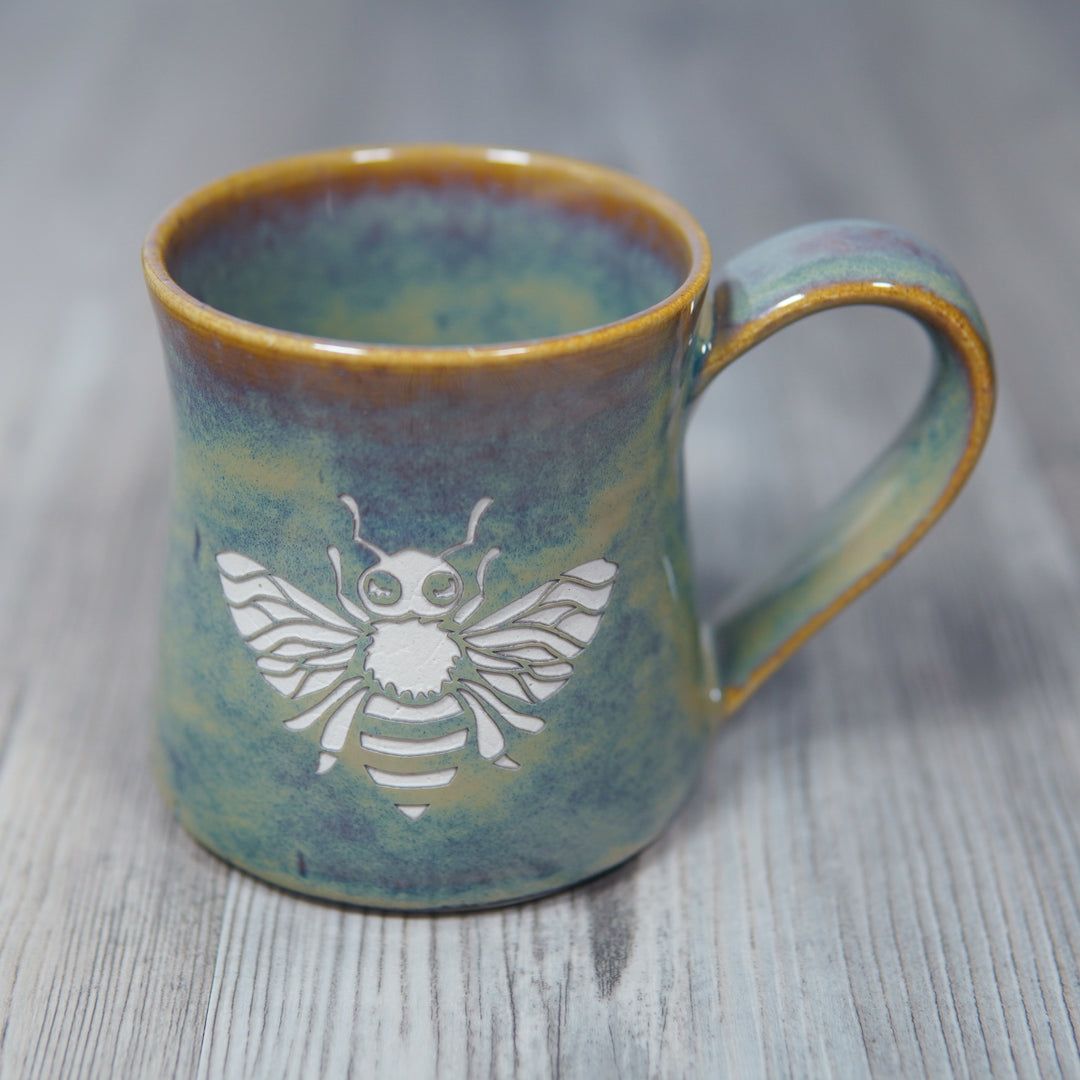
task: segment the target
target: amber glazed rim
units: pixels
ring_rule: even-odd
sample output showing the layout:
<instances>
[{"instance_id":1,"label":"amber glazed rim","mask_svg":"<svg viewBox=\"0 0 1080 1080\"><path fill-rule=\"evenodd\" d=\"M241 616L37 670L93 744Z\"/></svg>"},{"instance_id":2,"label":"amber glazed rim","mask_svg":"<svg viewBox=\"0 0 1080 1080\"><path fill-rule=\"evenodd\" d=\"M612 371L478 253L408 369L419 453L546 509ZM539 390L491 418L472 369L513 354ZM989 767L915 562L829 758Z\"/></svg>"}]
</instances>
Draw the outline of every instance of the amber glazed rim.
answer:
<instances>
[{"instance_id":1,"label":"amber glazed rim","mask_svg":"<svg viewBox=\"0 0 1080 1080\"><path fill-rule=\"evenodd\" d=\"M183 324L240 349L285 362L327 365L433 367L471 364L555 361L595 350L609 351L667 323L688 308L693 316L710 274L710 249L703 231L689 212L664 193L620 171L558 155L514 149L446 144L410 144L348 147L276 160L223 177L183 198L167 210L149 232L142 250L143 268L151 294L164 311ZM525 195L542 193L569 206L584 206L599 214L632 207L658 228L668 254L678 257L686 268L679 286L660 301L618 321L557 336L477 345L427 346L361 342L311 335L265 326L221 311L195 298L180 286L167 268L172 252L200 224L257 197L302 190L317 184L381 181L389 186L401 176L439 178L449 176L475 180L497 179Z\"/></svg>"}]
</instances>

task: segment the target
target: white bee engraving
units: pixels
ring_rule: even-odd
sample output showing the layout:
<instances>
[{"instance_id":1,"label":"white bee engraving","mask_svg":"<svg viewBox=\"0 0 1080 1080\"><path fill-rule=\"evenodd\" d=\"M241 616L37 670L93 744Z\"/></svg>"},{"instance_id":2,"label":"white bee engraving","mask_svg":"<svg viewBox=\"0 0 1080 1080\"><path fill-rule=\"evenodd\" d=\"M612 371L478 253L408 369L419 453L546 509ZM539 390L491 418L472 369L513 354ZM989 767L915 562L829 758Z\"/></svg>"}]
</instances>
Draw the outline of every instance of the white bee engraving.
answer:
<instances>
[{"instance_id":1,"label":"white bee engraving","mask_svg":"<svg viewBox=\"0 0 1080 1080\"><path fill-rule=\"evenodd\" d=\"M341 613L327 607L248 557L230 550L216 555L221 584L235 624L246 644L255 652L258 671L276 692L293 700L320 693L316 703L285 723L287 729L300 732L322 721L318 774L333 768L358 715L366 773L377 786L388 790L402 814L415 822L428 810L424 792L451 784L458 770L451 756L464 749L473 734L480 757L501 768L514 770L521 766L506 753L506 728L536 734L546 725L531 709L556 694L573 674L573 663L595 636L613 588L617 565L603 557L578 565L492 613L471 622L483 604L485 574L501 549L490 547L474 572L476 590L467 600L461 575L447 557L475 543L477 526L493 499L481 498L470 513L465 540L436 555L407 547L390 555L362 536L359 506L350 495L340 499L353 516L353 540L377 558L356 581L357 603L346 595L339 549L327 547Z\"/></svg>"}]
</instances>

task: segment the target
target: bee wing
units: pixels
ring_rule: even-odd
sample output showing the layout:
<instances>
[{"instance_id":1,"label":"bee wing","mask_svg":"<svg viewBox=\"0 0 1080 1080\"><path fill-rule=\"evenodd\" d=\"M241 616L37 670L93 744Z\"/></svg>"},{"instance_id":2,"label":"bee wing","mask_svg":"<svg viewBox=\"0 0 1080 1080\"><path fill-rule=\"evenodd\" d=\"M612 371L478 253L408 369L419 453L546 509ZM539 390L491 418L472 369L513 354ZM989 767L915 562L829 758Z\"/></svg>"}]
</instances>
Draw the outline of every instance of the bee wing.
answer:
<instances>
[{"instance_id":1,"label":"bee wing","mask_svg":"<svg viewBox=\"0 0 1080 1080\"><path fill-rule=\"evenodd\" d=\"M218 554L216 559L223 591L234 622L245 643L257 654L256 666L266 681L281 695L294 699L329 688L344 674L367 628L359 627L246 556L229 551Z\"/></svg>"},{"instance_id":2,"label":"bee wing","mask_svg":"<svg viewBox=\"0 0 1080 1080\"><path fill-rule=\"evenodd\" d=\"M487 686L527 705L546 700L560 690L572 674L574 661L595 636L613 588L618 565L606 559L597 559L575 567L468 627L463 633L468 657ZM539 730L542 720L515 712L490 693L479 695L485 704L497 709L508 723L524 730Z\"/></svg>"}]
</instances>

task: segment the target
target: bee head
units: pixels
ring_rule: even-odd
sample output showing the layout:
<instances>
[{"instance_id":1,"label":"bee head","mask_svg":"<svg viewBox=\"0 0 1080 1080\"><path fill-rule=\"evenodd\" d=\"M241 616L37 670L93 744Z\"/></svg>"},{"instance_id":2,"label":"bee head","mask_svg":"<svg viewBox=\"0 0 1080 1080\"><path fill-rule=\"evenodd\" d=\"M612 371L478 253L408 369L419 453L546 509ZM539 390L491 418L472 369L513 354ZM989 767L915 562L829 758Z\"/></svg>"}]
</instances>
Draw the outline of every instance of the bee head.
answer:
<instances>
[{"instance_id":1,"label":"bee head","mask_svg":"<svg viewBox=\"0 0 1080 1080\"><path fill-rule=\"evenodd\" d=\"M447 614L461 602L463 589L461 577L457 570L446 561L447 556L474 543L478 521L492 501L490 497L481 498L474 506L468 521L465 540L448 548L438 556L414 549L404 549L392 554L387 553L363 537L359 507L350 495L341 495L340 500L349 510L354 522L353 540L376 555L377 562L363 573L357 583L357 591L363 607L376 618L390 618L409 615L425 617ZM338 571L339 597L341 590L340 569Z\"/></svg>"},{"instance_id":2,"label":"bee head","mask_svg":"<svg viewBox=\"0 0 1080 1080\"><path fill-rule=\"evenodd\" d=\"M404 549L392 554L382 554L378 562L366 570L358 580L357 589L361 603L374 617L387 618L409 615L425 617L445 614L461 600L462 582L459 573L441 557L413 549Z\"/></svg>"}]
</instances>

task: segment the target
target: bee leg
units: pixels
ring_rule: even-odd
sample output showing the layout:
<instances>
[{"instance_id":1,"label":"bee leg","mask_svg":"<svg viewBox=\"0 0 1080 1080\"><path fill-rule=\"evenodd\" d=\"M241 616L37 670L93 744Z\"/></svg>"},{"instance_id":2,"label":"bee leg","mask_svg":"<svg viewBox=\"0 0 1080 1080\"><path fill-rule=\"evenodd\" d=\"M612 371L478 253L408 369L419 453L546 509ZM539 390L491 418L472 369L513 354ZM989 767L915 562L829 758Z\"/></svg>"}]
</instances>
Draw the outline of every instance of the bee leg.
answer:
<instances>
[{"instance_id":1,"label":"bee leg","mask_svg":"<svg viewBox=\"0 0 1080 1080\"><path fill-rule=\"evenodd\" d=\"M484 582L487 570L491 562L501 554L501 549L497 547L491 547L484 555L476 571L476 578L478 593L474 596L455 613L454 621L460 624L475 612L482 605L484 598Z\"/></svg>"},{"instance_id":2,"label":"bee leg","mask_svg":"<svg viewBox=\"0 0 1080 1080\"><path fill-rule=\"evenodd\" d=\"M347 597L344 592L344 585L342 573L340 552L336 546L330 545L327 549L327 554L333 570L336 584L336 594L339 602L346 613L359 622L366 623L369 617L365 611Z\"/></svg>"}]
</instances>

